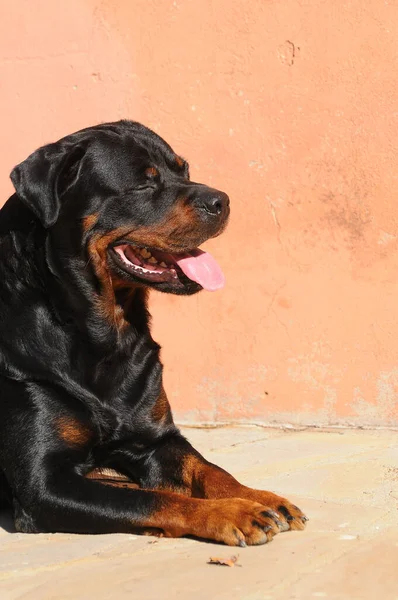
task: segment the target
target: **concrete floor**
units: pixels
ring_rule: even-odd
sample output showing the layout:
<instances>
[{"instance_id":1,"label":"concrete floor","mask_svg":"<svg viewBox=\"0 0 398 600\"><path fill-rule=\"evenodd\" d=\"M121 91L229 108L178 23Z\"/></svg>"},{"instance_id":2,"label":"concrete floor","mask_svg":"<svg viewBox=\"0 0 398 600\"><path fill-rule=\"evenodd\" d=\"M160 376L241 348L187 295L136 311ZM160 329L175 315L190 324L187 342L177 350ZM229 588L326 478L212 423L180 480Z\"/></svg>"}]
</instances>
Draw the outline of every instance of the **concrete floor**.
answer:
<instances>
[{"instance_id":1,"label":"concrete floor","mask_svg":"<svg viewBox=\"0 0 398 600\"><path fill-rule=\"evenodd\" d=\"M398 600L398 466L397 431L312 430L290 431L253 428L222 428L207 430L186 429L185 434L210 460L229 470L244 483L285 494L303 509L310 518L306 531L282 533L266 546L237 549L189 540L160 539L121 534L90 536L55 534L28 535L13 533L9 515L3 513L0 518L0 594L2 600L94 599L166 598L234 600L301 599L319 598L359 600L379 598L386 600ZM211 556L228 557L238 553L240 567L214 566L206 563Z\"/></svg>"}]
</instances>

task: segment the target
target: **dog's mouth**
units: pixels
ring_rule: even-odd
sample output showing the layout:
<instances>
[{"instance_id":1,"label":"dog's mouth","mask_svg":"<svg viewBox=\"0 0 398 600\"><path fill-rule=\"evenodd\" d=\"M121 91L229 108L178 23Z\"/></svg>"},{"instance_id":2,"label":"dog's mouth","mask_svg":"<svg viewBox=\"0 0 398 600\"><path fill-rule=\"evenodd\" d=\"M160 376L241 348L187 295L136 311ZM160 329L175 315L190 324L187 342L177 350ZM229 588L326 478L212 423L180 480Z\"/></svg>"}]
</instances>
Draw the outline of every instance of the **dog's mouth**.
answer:
<instances>
[{"instance_id":1,"label":"dog's mouth","mask_svg":"<svg viewBox=\"0 0 398 600\"><path fill-rule=\"evenodd\" d=\"M225 279L221 269L213 257L208 253L197 248L180 254L167 252L152 248L136 246L130 243L121 243L110 247L110 255L120 269L125 273L150 284L162 283L179 284L182 274L191 281L195 282L208 291L216 291L224 286Z\"/></svg>"}]
</instances>

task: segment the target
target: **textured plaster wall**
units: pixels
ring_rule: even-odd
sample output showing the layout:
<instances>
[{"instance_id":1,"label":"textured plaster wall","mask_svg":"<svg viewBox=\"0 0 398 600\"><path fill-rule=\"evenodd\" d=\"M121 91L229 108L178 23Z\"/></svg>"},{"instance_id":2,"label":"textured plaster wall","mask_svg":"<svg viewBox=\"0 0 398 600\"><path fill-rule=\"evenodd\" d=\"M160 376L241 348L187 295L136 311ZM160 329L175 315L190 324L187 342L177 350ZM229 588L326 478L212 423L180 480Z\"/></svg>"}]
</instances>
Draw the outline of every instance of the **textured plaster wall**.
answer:
<instances>
[{"instance_id":1,"label":"textured plaster wall","mask_svg":"<svg viewBox=\"0 0 398 600\"><path fill-rule=\"evenodd\" d=\"M228 233L206 245L222 265L228 281L225 291L185 299L153 295L154 331L163 345L166 385L178 420L361 424L366 425L398 425L398 310L398 172L397 168L398 112L398 7L393 1L246 0L71 0L67 3L46 0L1 2L0 39L1 130L0 157L0 187L4 200L11 191L7 177L12 166L39 145L88 124L125 117L141 120L167 138L179 153L190 159L192 178L222 188L230 194L233 212Z\"/></svg>"}]
</instances>

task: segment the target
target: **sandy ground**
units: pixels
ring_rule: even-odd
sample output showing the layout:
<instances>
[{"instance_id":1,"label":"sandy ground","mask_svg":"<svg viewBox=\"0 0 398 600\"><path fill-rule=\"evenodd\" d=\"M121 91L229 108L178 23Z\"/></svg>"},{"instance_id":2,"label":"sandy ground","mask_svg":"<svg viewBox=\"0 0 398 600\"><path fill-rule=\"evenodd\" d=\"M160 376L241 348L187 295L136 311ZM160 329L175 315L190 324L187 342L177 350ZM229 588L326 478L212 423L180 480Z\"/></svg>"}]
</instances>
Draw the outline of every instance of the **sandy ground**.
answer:
<instances>
[{"instance_id":1,"label":"sandy ground","mask_svg":"<svg viewBox=\"0 0 398 600\"><path fill-rule=\"evenodd\" d=\"M269 545L237 549L186 539L160 539L121 534L90 536L55 534L26 535L14 533L9 513L0 514L0 596L2 600L93 599L172 598L232 600L303 599L317 598L398 600L398 433L393 431L313 430L292 431L254 428L222 428L209 430L185 429L186 435L205 456L231 472L244 483L280 493L297 503L311 519L305 532L280 533ZM231 567L207 565L210 556L228 557L238 553L238 566Z\"/></svg>"}]
</instances>

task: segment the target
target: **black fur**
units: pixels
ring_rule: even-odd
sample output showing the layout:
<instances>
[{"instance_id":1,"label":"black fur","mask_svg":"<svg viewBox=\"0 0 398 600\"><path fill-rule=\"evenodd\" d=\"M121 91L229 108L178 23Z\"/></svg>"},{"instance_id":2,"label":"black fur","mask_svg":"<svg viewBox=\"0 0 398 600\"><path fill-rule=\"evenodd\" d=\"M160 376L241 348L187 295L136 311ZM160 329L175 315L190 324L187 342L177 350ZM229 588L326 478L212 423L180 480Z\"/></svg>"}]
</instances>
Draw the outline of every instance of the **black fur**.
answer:
<instances>
[{"instance_id":1,"label":"black fur","mask_svg":"<svg viewBox=\"0 0 398 600\"><path fill-rule=\"evenodd\" d=\"M147 284L128 276L108 257L107 271L126 282L126 288L115 292L115 306L124 310L124 300L130 289L136 290L123 318L126 325L121 329L105 317L97 301L103 290L88 253L88 242L95 235L104 235L127 225L133 232L142 228L154 230L165 221L181 196L193 211L190 227L177 229L163 242L172 252L190 250L221 231L229 215L227 195L189 181L188 167L159 136L138 123L123 121L85 129L38 150L10 174L16 190L0 212L0 481L4 498L13 507L18 531L41 531L99 532L130 531L141 525L145 517L162 506L163 496L144 488L168 487L165 482L178 478L178 455L193 451L174 425L168 404L161 419L155 420L152 413L161 393L162 367L159 358L159 346L151 339L146 302L148 286L172 293L191 294L202 288L179 272L178 284ZM98 467L114 468L144 489L138 490L110 487L84 476ZM203 210L203 201L216 195L223 205L222 214L214 216ZM95 225L88 231L83 226L85 217L96 215ZM148 179L145 170L155 165L159 175ZM59 423L79 430L61 434Z\"/></svg>"}]
</instances>

